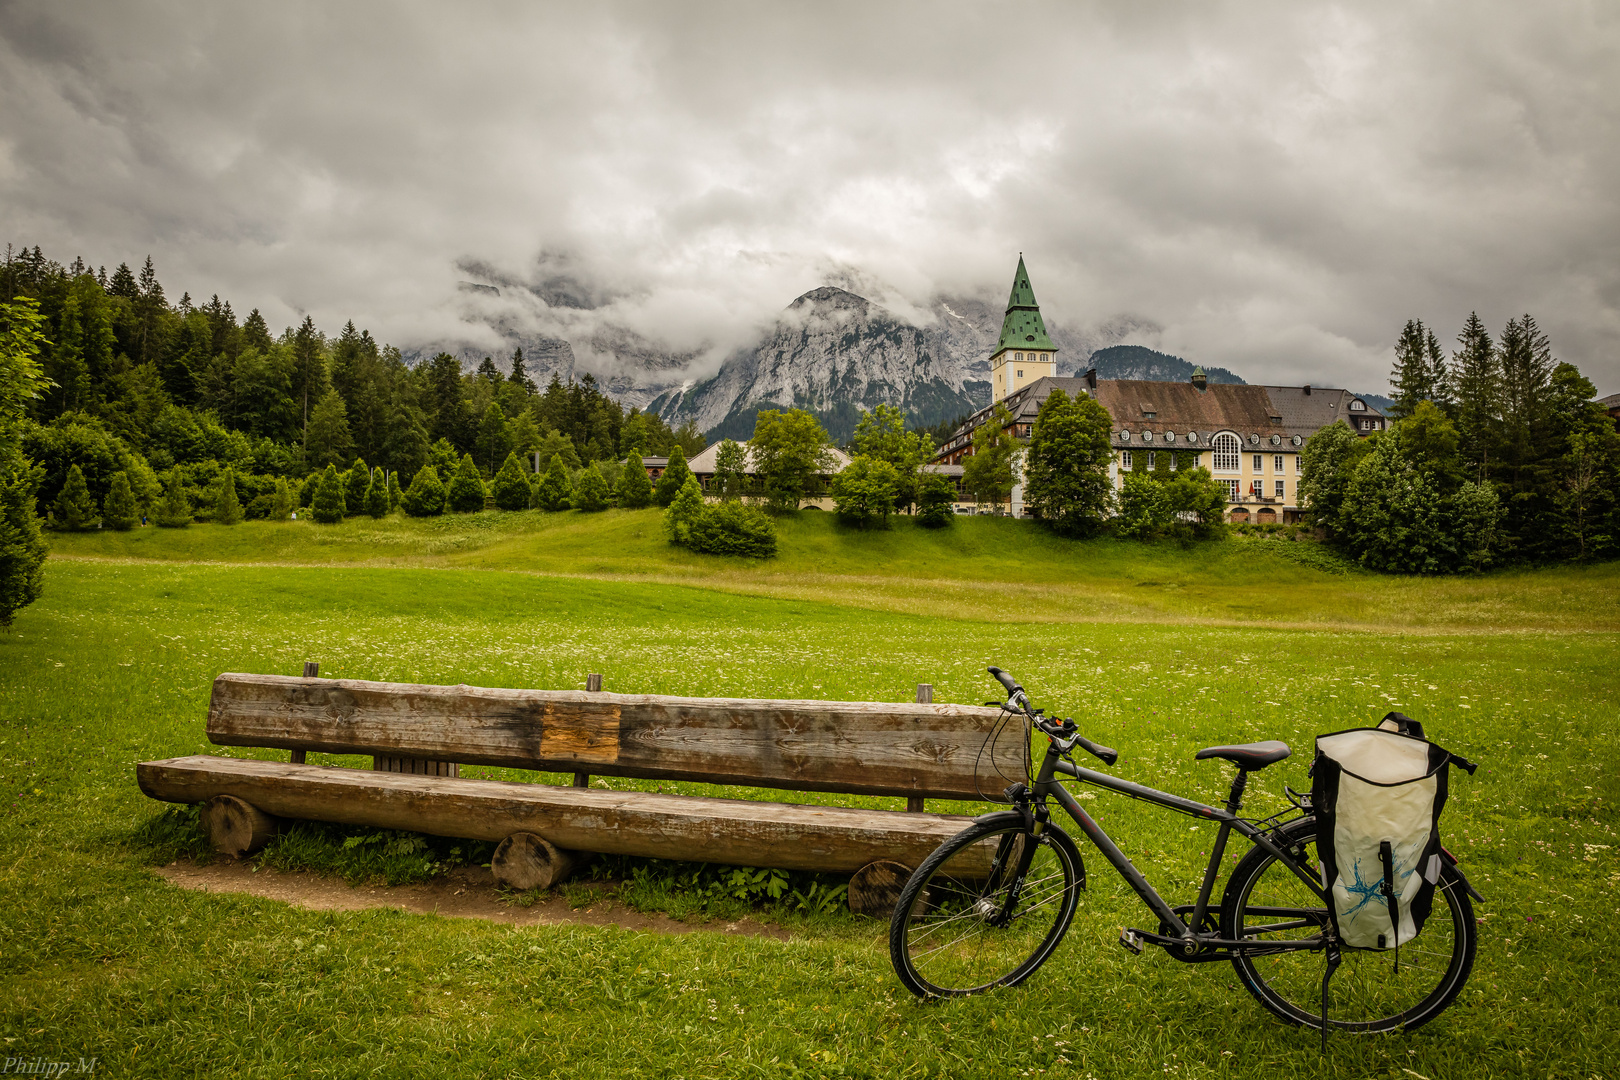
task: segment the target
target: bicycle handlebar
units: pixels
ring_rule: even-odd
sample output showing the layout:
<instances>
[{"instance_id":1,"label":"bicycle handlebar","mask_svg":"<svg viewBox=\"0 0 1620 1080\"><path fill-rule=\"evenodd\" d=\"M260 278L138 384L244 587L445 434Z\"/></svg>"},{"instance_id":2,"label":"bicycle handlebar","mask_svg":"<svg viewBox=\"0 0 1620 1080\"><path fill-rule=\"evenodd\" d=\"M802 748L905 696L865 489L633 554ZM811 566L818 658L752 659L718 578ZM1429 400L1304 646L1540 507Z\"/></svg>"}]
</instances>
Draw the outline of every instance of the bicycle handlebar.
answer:
<instances>
[{"instance_id":1,"label":"bicycle handlebar","mask_svg":"<svg viewBox=\"0 0 1620 1080\"><path fill-rule=\"evenodd\" d=\"M995 666L991 666L986 670L1001 683L1010 695L1017 693L1024 690L1009 673Z\"/></svg>"},{"instance_id":2,"label":"bicycle handlebar","mask_svg":"<svg viewBox=\"0 0 1620 1080\"><path fill-rule=\"evenodd\" d=\"M1020 712L1027 716L1037 728L1057 742L1065 752L1075 746L1081 747L1109 766L1115 764L1119 756L1116 750L1096 743L1080 735L1072 720L1055 721L1041 716L1031 709L1025 689L1007 672L992 665L986 670L1005 687L1011 701L1020 707L1015 709L1011 704L1002 706L1009 711Z\"/></svg>"}]
</instances>

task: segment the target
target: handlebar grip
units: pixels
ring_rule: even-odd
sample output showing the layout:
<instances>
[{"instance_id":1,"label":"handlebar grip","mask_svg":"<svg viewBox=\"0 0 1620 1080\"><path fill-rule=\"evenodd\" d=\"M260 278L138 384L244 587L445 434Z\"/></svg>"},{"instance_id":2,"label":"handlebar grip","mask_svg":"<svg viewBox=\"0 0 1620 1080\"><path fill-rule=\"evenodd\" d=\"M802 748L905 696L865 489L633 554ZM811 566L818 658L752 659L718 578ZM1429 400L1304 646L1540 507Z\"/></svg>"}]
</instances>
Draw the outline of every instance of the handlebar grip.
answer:
<instances>
[{"instance_id":1,"label":"handlebar grip","mask_svg":"<svg viewBox=\"0 0 1620 1080\"><path fill-rule=\"evenodd\" d=\"M1101 760L1104 764L1112 766L1118 759L1118 751L1095 743L1083 737L1076 739L1078 745Z\"/></svg>"},{"instance_id":2,"label":"handlebar grip","mask_svg":"<svg viewBox=\"0 0 1620 1080\"><path fill-rule=\"evenodd\" d=\"M1002 684L1009 694L1020 692L1022 688L1011 675L998 667L992 666L986 670Z\"/></svg>"}]
</instances>

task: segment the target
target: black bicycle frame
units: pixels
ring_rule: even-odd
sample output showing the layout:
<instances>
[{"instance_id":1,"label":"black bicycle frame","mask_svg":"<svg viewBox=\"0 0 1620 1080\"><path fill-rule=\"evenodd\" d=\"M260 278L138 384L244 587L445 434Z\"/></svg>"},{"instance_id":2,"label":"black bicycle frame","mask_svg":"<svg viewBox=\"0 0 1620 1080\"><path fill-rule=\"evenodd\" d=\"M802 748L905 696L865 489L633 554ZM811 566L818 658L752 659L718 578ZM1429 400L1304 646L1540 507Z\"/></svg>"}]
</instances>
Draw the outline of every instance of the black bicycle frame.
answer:
<instances>
[{"instance_id":1,"label":"black bicycle frame","mask_svg":"<svg viewBox=\"0 0 1620 1080\"><path fill-rule=\"evenodd\" d=\"M1050 796L1058 802L1106 859L1168 929L1185 925L1187 930L1177 940L1188 956L1213 949L1219 958L1237 953L1318 950L1327 946L1326 937L1313 941L1284 941L1248 942L1223 939L1200 931L1230 834L1235 831L1272 855L1305 883L1327 908L1328 898L1322 885L1289 854L1272 841L1265 828L1237 817L1236 806L1247 780L1242 771L1234 782L1230 809L1211 806L1078 766L1062 757L1057 747L1049 745L1031 793L1038 805ZM1145 878L1141 872L1055 776L1060 773L1138 800L1148 802L1193 817L1220 824L1195 906L1186 923ZM1138 932L1162 945L1169 947L1173 940L1163 935Z\"/></svg>"}]
</instances>

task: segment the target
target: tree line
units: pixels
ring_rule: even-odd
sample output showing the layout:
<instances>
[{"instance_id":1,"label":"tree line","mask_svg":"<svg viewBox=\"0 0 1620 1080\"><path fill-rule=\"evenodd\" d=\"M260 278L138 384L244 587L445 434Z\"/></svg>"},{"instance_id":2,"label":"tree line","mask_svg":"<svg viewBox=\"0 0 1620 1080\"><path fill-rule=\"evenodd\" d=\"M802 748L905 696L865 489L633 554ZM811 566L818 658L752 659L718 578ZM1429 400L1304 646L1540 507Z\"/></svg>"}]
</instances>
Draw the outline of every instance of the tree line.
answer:
<instances>
[{"instance_id":1,"label":"tree line","mask_svg":"<svg viewBox=\"0 0 1620 1080\"><path fill-rule=\"evenodd\" d=\"M1511 320L1494 340L1477 314L1470 313L1448 357L1433 331L1419 319L1408 320L1397 342L1391 378L1394 424L1364 440L1339 423L1315 434L1304 449L1301 491L1308 518L1337 549L1371 569L1412 573L1451 573L1514 562L1539 563L1612 557L1620 530L1620 432L1595 397L1595 388L1574 365L1554 359L1549 339L1529 314Z\"/></svg>"}]
</instances>

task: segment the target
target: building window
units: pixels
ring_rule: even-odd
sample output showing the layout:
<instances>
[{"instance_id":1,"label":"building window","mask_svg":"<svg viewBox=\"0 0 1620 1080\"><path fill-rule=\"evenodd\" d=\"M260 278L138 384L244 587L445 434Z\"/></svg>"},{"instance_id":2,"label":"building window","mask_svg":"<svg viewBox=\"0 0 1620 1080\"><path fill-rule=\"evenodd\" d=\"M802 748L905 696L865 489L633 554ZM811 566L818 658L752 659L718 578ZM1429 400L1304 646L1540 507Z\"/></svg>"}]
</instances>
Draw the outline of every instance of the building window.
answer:
<instances>
[{"instance_id":1,"label":"building window","mask_svg":"<svg viewBox=\"0 0 1620 1080\"><path fill-rule=\"evenodd\" d=\"M1275 497L1278 499L1285 499L1285 482L1280 479L1275 481Z\"/></svg>"},{"instance_id":2,"label":"building window","mask_svg":"<svg viewBox=\"0 0 1620 1080\"><path fill-rule=\"evenodd\" d=\"M1274 472L1279 474L1284 472L1284 455L1274 455Z\"/></svg>"},{"instance_id":3,"label":"building window","mask_svg":"<svg viewBox=\"0 0 1620 1080\"><path fill-rule=\"evenodd\" d=\"M1015 352L1013 359L1017 362L1021 362L1024 358L1024 354L1021 352Z\"/></svg>"},{"instance_id":4,"label":"building window","mask_svg":"<svg viewBox=\"0 0 1620 1080\"><path fill-rule=\"evenodd\" d=\"M1228 501L1236 501L1238 496L1238 481L1234 479L1216 481L1225 487Z\"/></svg>"},{"instance_id":5,"label":"building window","mask_svg":"<svg viewBox=\"0 0 1620 1080\"><path fill-rule=\"evenodd\" d=\"M1024 377L1024 373L1022 369L1017 369L1017 378L1021 379Z\"/></svg>"},{"instance_id":6,"label":"building window","mask_svg":"<svg viewBox=\"0 0 1620 1080\"><path fill-rule=\"evenodd\" d=\"M1133 456L1132 451L1128 450L1121 451L1120 464L1122 471L1129 471L1133 469Z\"/></svg>"},{"instance_id":7,"label":"building window","mask_svg":"<svg viewBox=\"0 0 1620 1080\"><path fill-rule=\"evenodd\" d=\"M1219 434L1213 438L1213 468L1217 471L1235 471L1239 469L1240 445L1238 440L1233 434ZM1233 489L1235 495L1235 485Z\"/></svg>"},{"instance_id":8,"label":"building window","mask_svg":"<svg viewBox=\"0 0 1620 1080\"><path fill-rule=\"evenodd\" d=\"M1252 471L1257 474L1263 472L1263 459L1262 455L1253 455L1252 465L1253 465Z\"/></svg>"},{"instance_id":9,"label":"building window","mask_svg":"<svg viewBox=\"0 0 1620 1080\"><path fill-rule=\"evenodd\" d=\"M1350 411L1366 411L1366 406L1362 401L1358 400L1352 400L1348 407Z\"/></svg>"},{"instance_id":10,"label":"building window","mask_svg":"<svg viewBox=\"0 0 1620 1080\"><path fill-rule=\"evenodd\" d=\"M1177 471L1178 461L1177 462L1178 455L1172 452L1169 456L1169 470L1173 472Z\"/></svg>"},{"instance_id":11,"label":"building window","mask_svg":"<svg viewBox=\"0 0 1620 1080\"><path fill-rule=\"evenodd\" d=\"M1294 461L1295 463L1295 471L1296 475L1301 475L1303 470L1303 459L1302 455L1295 455Z\"/></svg>"},{"instance_id":12,"label":"building window","mask_svg":"<svg viewBox=\"0 0 1620 1080\"><path fill-rule=\"evenodd\" d=\"M1148 471L1153 471L1156 467L1156 451L1149 451L1147 467Z\"/></svg>"}]
</instances>

